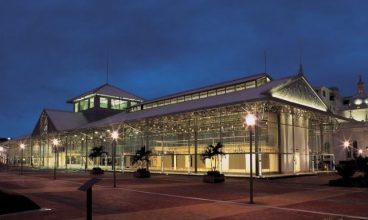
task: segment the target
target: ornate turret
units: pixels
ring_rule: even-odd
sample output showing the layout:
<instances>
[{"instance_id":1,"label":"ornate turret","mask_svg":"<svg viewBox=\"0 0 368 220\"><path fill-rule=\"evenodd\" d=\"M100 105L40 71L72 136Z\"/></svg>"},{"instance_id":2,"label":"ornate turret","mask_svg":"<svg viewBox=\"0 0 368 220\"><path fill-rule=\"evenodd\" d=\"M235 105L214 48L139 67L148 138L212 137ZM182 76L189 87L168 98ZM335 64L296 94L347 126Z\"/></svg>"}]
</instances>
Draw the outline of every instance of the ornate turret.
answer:
<instances>
[{"instance_id":1,"label":"ornate turret","mask_svg":"<svg viewBox=\"0 0 368 220\"><path fill-rule=\"evenodd\" d=\"M360 74L359 78L359 82L358 80L357 87L358 95L362 95L365 94L364 81L363 83L362 77Z\"/></svg>"}]
</instances>

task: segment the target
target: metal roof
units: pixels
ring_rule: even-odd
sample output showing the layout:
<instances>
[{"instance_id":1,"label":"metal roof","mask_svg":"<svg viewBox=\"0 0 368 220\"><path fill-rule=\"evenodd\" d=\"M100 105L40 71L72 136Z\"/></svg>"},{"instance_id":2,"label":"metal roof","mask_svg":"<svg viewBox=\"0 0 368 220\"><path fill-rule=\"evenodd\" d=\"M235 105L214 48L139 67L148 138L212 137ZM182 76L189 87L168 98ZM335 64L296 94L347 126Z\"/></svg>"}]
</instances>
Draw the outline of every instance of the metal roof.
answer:
<instances>
[{"instance_id":1,"label":"metal roof","mask_svg":"<svg viewBox=\"0 0 368 220\"><path fill-rule=\"evenodd\" d=\"M94 122L88 124L81 127L82 128L103 127L115 123L126 121L132 121L145 118L154 117L177 113L183 112L187 112L201 109L205 109L224 105L260 100L271 97L266 93L271 89L285 83L290 80L294 79L295 75L291 77L285 78L279 80L275 80L258 87L225 94L194 100L173 104L152 108L129 113L127 112L123 112L101 120Z\"/></svg>"},{"instance_id":2,"label":"metal roof","mask_svg":"<svg viewBox=\"0 0 368 220\"><path fill-rule=\"evenodd\" d=\"M57 131L62 131L75 129L83 125L89 124L88 123L88 121L82 112L71 112L59 110L44 109L49 119L52 123Z\"/></svg>"},{"instance_id":3,"label":"metal roof","mask_svg":"<svg viewBox=\"0 0 368 220\"><path fill-rule=\"evenodd\" d=\"M73 103L74 100L93 94L101 94L110 96L114 96L124 98L130 99L143 101L144 99L135 95L131 93L116 87L110 84L106 83L106 84L86 92L78 96L68 100L67 103Z\"/></svg>"}]
</instances>

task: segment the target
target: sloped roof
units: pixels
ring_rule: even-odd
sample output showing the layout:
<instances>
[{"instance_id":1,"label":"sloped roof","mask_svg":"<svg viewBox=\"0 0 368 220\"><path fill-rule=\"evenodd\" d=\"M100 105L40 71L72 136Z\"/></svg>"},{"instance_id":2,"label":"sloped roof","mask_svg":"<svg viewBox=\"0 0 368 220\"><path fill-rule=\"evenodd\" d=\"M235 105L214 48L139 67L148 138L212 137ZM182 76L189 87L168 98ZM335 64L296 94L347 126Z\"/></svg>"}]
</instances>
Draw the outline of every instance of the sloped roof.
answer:
<instances>
[{"instance_id":1,"label":"sloped roof","mask_svg":"<svg viewBox=\"0 0 368 220\"><path fill-rule=\"evenodd\" d=\"M153 102L160 100L167 99L179 96L195 93L203 91L205 91L221 87L224 87L240 83L258 79L262 77L267 77L272 80L272 77L269 75L265 73L261 73L253 75L244 77L243 77L233 80L223 82L209 85L202 87L197 88L184 91L160 97L155 98L151 100L147 100L146 103Z\"/></svg>"},{"instance_id":2,"label":"sloped roof","mask_svg":"<svg viewBox=\"0 0 368 220\"><path fill-rule=\"evenodd\" d=\"M129 113L125 112L120 113L104 119L82 126L81 128L103 127L111 124L126 121L132 121L145 118L154 117L176 113L193 111L196 110L210 108L219 106L224 105L240 103L248 101L253 101L265 99L270 97L268 94L269 90L275 87L286 83L295 78L295 76L290 77L272 81L263 85L259 87L215 96L209 97L202 99L193 100L179 103L152 108Z\"/></svg>"},{"instance_id":3,"label":"sloped roof","mask_svg":"<svg viewBox=\"0 0 368 220\"><path fill-rule=\"evenodd\" d=\"M142 98L135 95L131 93L116 87L110 84L106 83L106 84L86 92L78 96L68 100L67 103L73 103L73 99L74 100L93 94L101 94L111 96L113 96L125 98L137 100L143 100Z\"/></svg>"},{"instance_id":4,"label":"sloped roof","mask_svg":"<svg viewBox=\"0 0 368 220\"><path fill-rule=\"evenodd\" d=\"M45 109L44 111L47 115L49 119L52 123L57 131L62 131L75 129L83 125L88 124L88 120L86 118L83 114L84 113L76 112L70 112L59 110L55 110Z\"/></svg>"}]
</instances>

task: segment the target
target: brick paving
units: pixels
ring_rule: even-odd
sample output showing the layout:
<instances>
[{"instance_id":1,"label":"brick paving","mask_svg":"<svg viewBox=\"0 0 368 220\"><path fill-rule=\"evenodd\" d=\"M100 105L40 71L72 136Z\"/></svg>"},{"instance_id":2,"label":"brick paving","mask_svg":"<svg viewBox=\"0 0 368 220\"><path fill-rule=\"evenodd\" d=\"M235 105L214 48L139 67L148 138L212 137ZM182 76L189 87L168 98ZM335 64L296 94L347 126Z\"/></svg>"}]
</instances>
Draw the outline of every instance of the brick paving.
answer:
<instances>
[{"instance_id":1,"label":"brick paving","mask_svg":"<svg viewBox=\"0 0 368 220\"><path fill-rule=\"evenodd\" d=\"M227 178L225 183L219 184L206 184L201 181L201 176L169 175L159 175L153 174L150 179L135 179L131 173L117 173L117 188L113 188L112 173L106 173L100 176L101 180L93 189L93 219L194 219L278 219L322 219L326 220L339 219L368 219L368 188L340 188L327 186L328 180L338 177L334 174L275 179L255 179L254 198L256 204L252 205L248 204L249 196L249 189L248 178ZM22 177L15 168L9 171L0 170L0 188L20 193L26 195L42 207L51 210L35 211L5 215L0 215L0 219L74 219L85 219L86 196L84 192L78 191L78 187L93 176L83 172L57 172L57 180L53 180L53 171L26 170Z\"/></svg>"}]
</instances>

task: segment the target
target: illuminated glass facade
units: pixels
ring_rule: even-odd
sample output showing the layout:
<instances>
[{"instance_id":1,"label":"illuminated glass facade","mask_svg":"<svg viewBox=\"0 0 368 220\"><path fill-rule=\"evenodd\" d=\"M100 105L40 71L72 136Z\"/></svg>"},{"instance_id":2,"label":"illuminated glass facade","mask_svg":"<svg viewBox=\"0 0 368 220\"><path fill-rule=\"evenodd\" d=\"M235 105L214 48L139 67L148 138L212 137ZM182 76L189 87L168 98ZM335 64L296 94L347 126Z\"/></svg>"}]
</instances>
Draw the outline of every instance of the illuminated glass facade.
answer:
<instances>
[{"instance_id":1,"label":"illuminated glass facade","mask_svg":"<svg viewBox=\"0 0 368 220\"><path fill-rule=\"evenodd\" d=\"M335 120L303 77L291 77L287 80L273 82L269 77L262 75L251 79L202 89L165 97L160 99L138 103L121 114L100 121L89 123L77 129L69 129L61 131L51 131L49 120L52 114L42 114L36 127L38 132L29 137L12 142L12 163L16 164L20 160L18 144L23 141L28 146L25 152L27 164L35 167L46 168L53 168L55 164L62 169L90 169L97 165L107 170L112 168L112 148L111 131L116 130L120 133L117 143L117 169L133 172L132 157L137 150L144 146L153 152L150 171L161 173L201 173L211 169L211 160L202 161L199 156L209 144L223 143L225 155L218 158L220 172L230 175L249 175L250 160L252 155L255 175L264 176L278 174L293 174L314 171L325 167L318 161L319 155L331 153L332 135ZM244 117L248 112L257 115L257 124L253 129L253 153L250 155L250 129L244 125ZM96 161L88 159L89 151L96 146L102 146L109 153ZM124 109L128 104L120 99L111 99L111 108ZM61 143L55 156L51 139L58 138ZM289 94L281 99L277 97L285 93ZM100 96L99 105L103 103Z\"/></svg>"}]
</instances>

